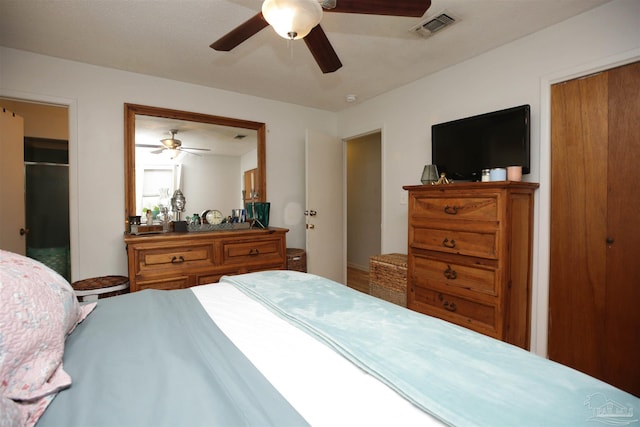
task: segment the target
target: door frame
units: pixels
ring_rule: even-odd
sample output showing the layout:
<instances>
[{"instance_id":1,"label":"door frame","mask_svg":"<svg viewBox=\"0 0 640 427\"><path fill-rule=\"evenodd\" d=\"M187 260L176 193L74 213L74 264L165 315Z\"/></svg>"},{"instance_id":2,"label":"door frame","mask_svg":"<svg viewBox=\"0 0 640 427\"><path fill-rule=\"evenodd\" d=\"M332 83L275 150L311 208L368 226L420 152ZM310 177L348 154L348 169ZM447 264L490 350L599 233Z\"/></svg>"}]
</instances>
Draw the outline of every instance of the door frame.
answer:
<instances>
[{"instance_id":1,"label":"door frame","mask_svg":"<svg viewBox=\"0 0 640 427\"><path fill-rule=\"evenodd\" d=\"M550 269L550 239L551 163L551 86L555 84L600 72L640 60L640 49L635 49L620 54L603 58L562 71L540 77L540 169L538 199L535 204L535 216L539 219L536 225L537 231L534 235L534 251L537 255L533 257L533 283L538 284L533 290L531 316L531 351L546 358L548 354L549 279ZM547 207L542 211L541 206Z\"/></svg>"},{"instance_id":2,"label":"door frame","mask_svg":"<svg viewBox=\"0 0 640 427\"><path fill-rule=\"evenodd\" d=\"M66 107L68 113L69 137L68 141L69 171L69 218L71 270L71 281L75 278L79 277L79 268L81 261L81 252L79 248L79 205L78 201L79 197L78 190L78 139L77 100L66 98L8 90L4 89L0 89L0 97L7 98L21 102L28 102L52 105Z\"/></svg>"}]
</instances>

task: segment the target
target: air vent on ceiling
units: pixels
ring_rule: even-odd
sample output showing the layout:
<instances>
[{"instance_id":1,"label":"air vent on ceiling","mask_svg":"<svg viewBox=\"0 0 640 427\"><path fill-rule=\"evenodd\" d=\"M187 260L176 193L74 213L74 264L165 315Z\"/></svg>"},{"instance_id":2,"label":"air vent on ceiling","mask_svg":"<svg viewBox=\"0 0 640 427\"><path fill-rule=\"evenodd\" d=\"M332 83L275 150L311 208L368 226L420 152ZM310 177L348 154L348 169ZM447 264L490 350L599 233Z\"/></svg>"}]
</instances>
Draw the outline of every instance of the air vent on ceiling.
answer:
<instances>
[{"instance_id":1,"label":"air vent on ceiling","mask_svg":"<svg viewBox=\"0 0 640 427\"><path fill-rule=\"evenodd\" d=\"M430 17L425 20L421 22L416 26L412 27L410 30L424 37L429 37L435 33L450 25L454 24L457 20L449 13L442 13L434 17Z\"/></svg>"}]
</instances>

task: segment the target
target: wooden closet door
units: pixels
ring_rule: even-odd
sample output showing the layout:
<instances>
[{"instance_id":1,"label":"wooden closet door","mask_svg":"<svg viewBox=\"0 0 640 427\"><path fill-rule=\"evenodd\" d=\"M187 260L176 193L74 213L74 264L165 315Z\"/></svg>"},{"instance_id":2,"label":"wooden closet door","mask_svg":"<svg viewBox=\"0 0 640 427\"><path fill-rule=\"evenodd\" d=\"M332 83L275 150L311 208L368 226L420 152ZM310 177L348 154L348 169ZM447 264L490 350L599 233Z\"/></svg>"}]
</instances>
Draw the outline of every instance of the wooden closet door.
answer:
<instances>
[{"instance_id":1,"label":"wooden closet door","mask_svg":"<svg viewBox=\"0 0 640 427\"><path fill-rule=\"evenodd\" d=\"M551 231L548 358L587 373L636 394L640 394L640 380L637 360L640 348L640 262L638 258L640 240L637 222L640 209L640 195L637 174L640 152L638 121L640 116L639 105L640 69L639 63L575 80L554 85L551 92Z\"/></svg>"},{"instance_id":2,"label":"wooden closet door","mask_svg":"<svg viewBox=\"0 0 640 427\"><path fill-rule=\"evenodd\" d=\"M604 379L621 388L640 396L640 175L640 62L609 71L609 127L607 225L607 238L610 242L607 246L607 293L604 322L608 344L605 348Z\"/></svg>"},{"instance_id":3,"label":"wooden closet door","mask_svg":"<svg viewBox=\"0 0 640 427\"><path fill-rule=\"evenodd\" d=\"M606 252L607 146L607 116L608 82L607 75L603 74L553 85L551 95L551 197L549 319L548 353L549 358L600 378L603 376L603 347L598 340L606 333L603 324L606 276Z\"/></svg>"}]
</instances>

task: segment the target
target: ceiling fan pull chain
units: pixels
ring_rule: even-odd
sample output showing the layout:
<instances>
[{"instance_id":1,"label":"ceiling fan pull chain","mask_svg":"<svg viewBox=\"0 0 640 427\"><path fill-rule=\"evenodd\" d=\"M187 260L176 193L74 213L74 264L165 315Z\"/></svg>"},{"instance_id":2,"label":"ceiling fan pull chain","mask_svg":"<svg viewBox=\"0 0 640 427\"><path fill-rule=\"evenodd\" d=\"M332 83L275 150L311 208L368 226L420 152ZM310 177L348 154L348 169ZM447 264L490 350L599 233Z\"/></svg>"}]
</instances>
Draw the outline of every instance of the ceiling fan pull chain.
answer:
<instances>
[{"instance_id":1,"label":"ceiling fan pull chain","mask_svg":"<svg viewBox=\"0 0 640 427\"><path fill-rule=\"evenodd\" d=\"M287 42L288 48L290 52L290 59L293 60L294 56L293 46L293 42L292 39L287 39Z\"/></svg>"}]
</instances>

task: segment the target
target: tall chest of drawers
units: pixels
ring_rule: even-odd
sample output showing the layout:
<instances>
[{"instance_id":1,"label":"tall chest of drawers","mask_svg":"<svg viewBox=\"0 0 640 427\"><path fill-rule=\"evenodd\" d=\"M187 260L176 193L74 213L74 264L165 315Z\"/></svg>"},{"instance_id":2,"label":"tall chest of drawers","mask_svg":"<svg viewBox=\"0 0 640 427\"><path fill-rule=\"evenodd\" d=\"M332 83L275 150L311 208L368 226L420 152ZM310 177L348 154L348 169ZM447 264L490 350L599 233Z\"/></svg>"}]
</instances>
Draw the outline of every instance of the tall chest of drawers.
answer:
<instances>
[{"instance_id":1,"label":"tall chest of drawers","mask_svg":"<svg viewBox=\"0 0 640 427\"><path fill-rule=\"evenodd\" d=\"M529 349L530 330L532 243L534 193L539 184L533 183L504 181L500 182L459 183L440 185L405 186L409 193L408 216L408 236L407 305L410 309L443 319L524 348Z\"/></svg>"},{"instance_id":2,"label":"tall chest of drawers","mask_svg":"<svg viewBox=\"0 0 640 427\"><path fill-rule=\"evenodd\" d=\"M137 236L129 235L124 238L127 246L130 288L131 292L147 289L155 289L170 290L217 282L224 275L232 275L264 270L286 269L286 235L287 229L270 227L266 229L203 232L171 233Z\"/></svg>"}]
</instances>

